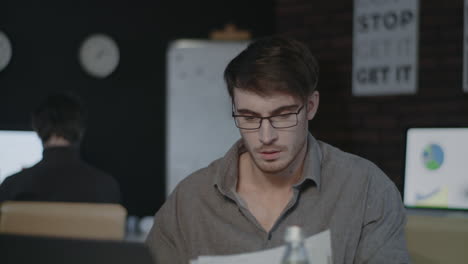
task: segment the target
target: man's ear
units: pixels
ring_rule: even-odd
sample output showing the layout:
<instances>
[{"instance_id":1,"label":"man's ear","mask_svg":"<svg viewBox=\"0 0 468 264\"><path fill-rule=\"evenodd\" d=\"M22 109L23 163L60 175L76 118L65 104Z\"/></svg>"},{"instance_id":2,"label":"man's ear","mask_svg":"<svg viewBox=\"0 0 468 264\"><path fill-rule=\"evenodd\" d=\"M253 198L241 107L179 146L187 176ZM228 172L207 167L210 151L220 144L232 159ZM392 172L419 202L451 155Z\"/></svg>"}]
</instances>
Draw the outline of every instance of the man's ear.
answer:
<instances>
[{"instance_id":1,"label":"man's ear","mask_svg":"<svg viewBox=\"0 0 468 264\"><path fill-rule=\"evenodd\" d=\"M308 97L307 102L307 116L308 120L312 120L315 116L317 112L319 104L319 92L317 91L315 91Z\"/></svg>"}]
</instances>

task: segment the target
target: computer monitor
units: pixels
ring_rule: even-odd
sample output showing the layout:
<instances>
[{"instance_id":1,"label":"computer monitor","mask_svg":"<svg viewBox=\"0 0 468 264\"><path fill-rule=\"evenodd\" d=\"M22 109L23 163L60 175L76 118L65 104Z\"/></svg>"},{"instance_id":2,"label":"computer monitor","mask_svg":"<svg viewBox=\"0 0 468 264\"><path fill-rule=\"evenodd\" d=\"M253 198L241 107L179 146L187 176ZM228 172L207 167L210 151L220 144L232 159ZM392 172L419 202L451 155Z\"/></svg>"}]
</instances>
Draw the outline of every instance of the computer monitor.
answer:
<instances>
[{"instance_id":1,"label":"computer monitor","mask_svg":"<svg viewBox=\"0 0 468 264\"><path fill-rule=\"evenodd\" d=\"M29 264L36 263L59 264L90 264L95 263L128 264L132 263L145 264L155 264L152 256L146 244L138 242L117 241L111 240L76 239L40 236L31 236L0 233L0 262L6 264Z\"/></svg>"},{"instance_id":2,"label":"computer monitor","mask_svg":"<svg viewBox=\"0 0 468 264\"><path fill-rule=\"evenodd\" d=\"M406 139L406 149L404 183L404 203L407 208L429 208L463 210L468 210L468 127L460 128L447 128L411 128L407 130Z\"/></svg>"},{"instance_id":3,"label":"computer monitor","mask_svg":"<svg viewBox=\"0 0 468 264\"><path fill-rule=\"evenodd\" d=\"M43 147L40 139L34 131L0 130L0 184L8 176L20 171L25 168L30 167L42 159L42 155Z\"/></svg>"}]
</instances>

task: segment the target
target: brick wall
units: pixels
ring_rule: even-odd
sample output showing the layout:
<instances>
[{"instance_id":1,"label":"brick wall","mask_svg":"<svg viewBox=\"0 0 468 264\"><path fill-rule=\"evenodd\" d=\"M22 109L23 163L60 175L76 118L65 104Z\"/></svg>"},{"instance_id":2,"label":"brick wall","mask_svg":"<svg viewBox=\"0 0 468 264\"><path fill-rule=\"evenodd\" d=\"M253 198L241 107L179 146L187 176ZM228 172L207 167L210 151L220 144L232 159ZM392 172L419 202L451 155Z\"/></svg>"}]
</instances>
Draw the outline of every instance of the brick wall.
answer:
<instances>
[{"instance_id":1,"label":"brick wall","mask_svg":"<svg viewBox=\"0 0 468 264\"><path fill-rule=\"evenodd\" d=\"M405 131L409 126L468 126L468 93L463 93L462 82L463 52L463 0L440 1L436 0L420 0L419 37L419 82L417 94L412 95L369 97L353 97L351 91L353 0L317 1L294 0L277 0L277 32L289 35L306 42L321 64L321 75L319 85L321 100L318 114L315 120L311 122L310 129L315 136L342 149L364 157L372 161L385 171L401 191L403 186Z\"/></svg>"}]
</instances>

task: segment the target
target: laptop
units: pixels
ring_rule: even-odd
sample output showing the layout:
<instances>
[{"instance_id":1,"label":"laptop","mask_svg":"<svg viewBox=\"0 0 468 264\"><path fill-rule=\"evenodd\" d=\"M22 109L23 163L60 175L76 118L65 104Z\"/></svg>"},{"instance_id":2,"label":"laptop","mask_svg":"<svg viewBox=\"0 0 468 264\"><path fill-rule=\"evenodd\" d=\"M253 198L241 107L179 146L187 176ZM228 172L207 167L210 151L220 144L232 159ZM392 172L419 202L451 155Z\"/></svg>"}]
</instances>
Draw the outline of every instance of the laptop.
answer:
<instances>
[{"instance_id":1,"label":"laptop","mask_svg":"<svg viewBox=\"0 0 468 264\"><path fill-rule=\"evenodd\" d=\"M407 130L406 140L405 163L404 194L404 203L407 208L412 209L419 209L445 211L468 211L468 179L467 175L468 167L468 127L427 127L423 128L411 128Z\"/></svg>"},{"instance_id":2,"label":"laptop","mask_svg":"<svg viewBox=\"0 0 468 264\"><path fill-rule=\"evenodd\" d=\"M70 239L62 238L5 234L0 234L0 263L7 264L13 263L18 264L44 263L51 264L90 264L97 263L101 264L105 263L120 264L155 264L148 249L144 243L135 242L102 240Z\"/></svg>"}]
</instances>

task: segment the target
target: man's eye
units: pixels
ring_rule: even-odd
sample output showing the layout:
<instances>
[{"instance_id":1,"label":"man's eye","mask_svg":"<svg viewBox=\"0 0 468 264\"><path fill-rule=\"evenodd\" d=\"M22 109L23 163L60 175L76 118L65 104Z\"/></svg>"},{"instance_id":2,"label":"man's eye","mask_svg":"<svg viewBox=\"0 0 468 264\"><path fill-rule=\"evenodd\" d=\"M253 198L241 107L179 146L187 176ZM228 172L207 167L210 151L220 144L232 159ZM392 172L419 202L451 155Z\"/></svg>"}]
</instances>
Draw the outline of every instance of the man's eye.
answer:
<instances>
[{"instance_id":1,"label":"man's eye","mask_svg":"<svg viewBox=\"0 0 468 264\"><path fill-rule=\"evenodd\" d=\"M245 116L243 117L245 121L254 121L258 119L257 117L253 116Z\"/></svg>"},{"instance_id":2,"label":"man's eye","mask_svg":"<svg viewBox=\"0 0 468 264\"><path fill-rule=\"evenodd\" d=\"M293 115L290 113L286 113L288 114L284 114L276 116L274 117L279 120L284 119L288 119Z\"/></svg>"}]
</instances>

